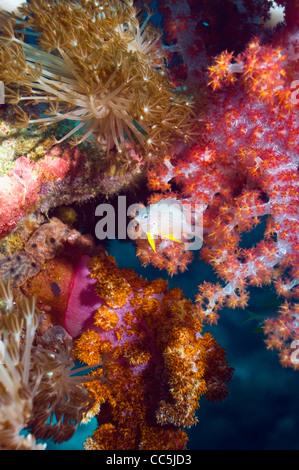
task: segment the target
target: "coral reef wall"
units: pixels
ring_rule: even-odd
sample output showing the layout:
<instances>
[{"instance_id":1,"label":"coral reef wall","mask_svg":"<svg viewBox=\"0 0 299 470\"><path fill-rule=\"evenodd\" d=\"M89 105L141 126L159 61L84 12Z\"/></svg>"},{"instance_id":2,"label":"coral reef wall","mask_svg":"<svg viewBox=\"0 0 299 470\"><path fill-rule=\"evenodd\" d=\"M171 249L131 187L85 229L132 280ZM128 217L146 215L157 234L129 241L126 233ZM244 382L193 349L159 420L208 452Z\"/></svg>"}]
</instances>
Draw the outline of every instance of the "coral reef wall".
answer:
<instances>
[{"instance_id":1,"label":"coral reef wall","mask_svg":"<svg viewBox=\"0 0 299 470\"><path fill-rule=\"evenodd\" d=\"M290 0L223 0L157 0L147 3L130 0L39 0L0 2L0 449L39 450L64 445L90 450L182 450L192 448L297 448L298 408L295 395L299 363L298 260L298 154L299 58L298 5ZM81 425L88 423L87 439L73 445ZM261 436L260 422L272 422L268 437ZM264 414L263 395L270 396L271 416ZM256 340L238 334L244 330ZM110 222L119 234L109 232ZM111 240L122 232L121 241ZM116 247L122 252L116 261ZM118 204L120 194L126 205ZM193 435L201 436L194 445Z\"/></svg>"}]
</instances>

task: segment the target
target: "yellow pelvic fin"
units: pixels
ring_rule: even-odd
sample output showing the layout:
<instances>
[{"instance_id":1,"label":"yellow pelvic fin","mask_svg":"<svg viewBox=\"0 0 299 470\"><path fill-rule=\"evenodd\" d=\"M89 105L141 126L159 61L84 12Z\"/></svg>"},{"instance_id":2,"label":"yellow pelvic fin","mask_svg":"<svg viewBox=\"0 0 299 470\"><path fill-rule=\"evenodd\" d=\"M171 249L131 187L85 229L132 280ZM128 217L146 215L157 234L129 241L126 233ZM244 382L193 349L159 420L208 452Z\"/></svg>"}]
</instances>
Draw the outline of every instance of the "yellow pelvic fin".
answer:
<instances>
[{"instance_id":1,"label":"yellow pelvic fin","mask_svg":"<svg viewBox=\"0 0 299 470\"><path fill-rule=\"evenodd\" d=\"M147 237L149 242L151 246L154 251L155 252L156 252L155 243L153 236L149 233L147 233ZM182 241L175 238L171 235L167 236L162 237L164 238L167 238L173 241L175 241L179 243L184 244Z\"/></svg>"},{"instance_id":2,"label":"yellow pelvic fin","mask_svg":"<svg viewBox=\"0 0 299 470\"><path fill-rule=\"evenodd\" d=\"M147 233L147 237L149 242L151 246L154 251L155 253L156 251L155 246L155 242L153 236L149 233Z\"/></svg>"},{"instance_id":3,"label":"yellow pelvic fin","mask_svg":"<svg viewBox=\"0 0 299 470\"><path fill-rule=\"evenodd\" d=\"M171 235L168 236L165 236L165 238L167 238L173 241L175 241L179 243L185 243L180 240L176 239Z\"/></svg>"}]
</instances>

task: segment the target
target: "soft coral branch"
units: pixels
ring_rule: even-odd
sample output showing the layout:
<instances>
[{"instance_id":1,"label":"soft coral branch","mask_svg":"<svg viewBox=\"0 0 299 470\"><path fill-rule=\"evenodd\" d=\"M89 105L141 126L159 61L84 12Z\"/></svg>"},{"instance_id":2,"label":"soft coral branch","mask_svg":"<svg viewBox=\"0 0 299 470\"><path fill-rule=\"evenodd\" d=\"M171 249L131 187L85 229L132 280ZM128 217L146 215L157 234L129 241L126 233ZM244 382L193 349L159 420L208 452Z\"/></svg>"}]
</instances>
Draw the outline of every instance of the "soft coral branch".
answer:
<instances>
[{"instance_id":1,"label":"soft coral branch","mask_svg":"<svg viewBox=\"0 0 299 470\"><path fill-rule=\"evenodd\" d=\"M204 205L204 243L199 256L212 266L222 282L217 284L205 283L200 286L197 298L199 317L212 324L217 321L219 310L225 305L233 308L246 306L248 302L248 286L261 286L273 283L279 295L289 298L298 296L298 185L298 122L296 106L291 97L291 84L296 75L294 66L297 56L298 34L291 33L277 46L262 45L258 40L252 41L244 52L233 61L232 54L223 53L209 70L214 92L210 96L209 109L206 121L206 132L202 134L201 142L185 153L166 158L163 165L149 172L149 187L165 197L175 186L176 197ZM152 253L139 242L137 252L144 264L148 261L172 274L178 270L182 261L190 262L180 245L173 246L165 240L157 244L157 253ZM266 219L266 228L262 239L250 248L241 247L242 233L249 232L259 224L262 219ZM291 332L294 336L296 328Z\"/></svg>"}]
</instances>

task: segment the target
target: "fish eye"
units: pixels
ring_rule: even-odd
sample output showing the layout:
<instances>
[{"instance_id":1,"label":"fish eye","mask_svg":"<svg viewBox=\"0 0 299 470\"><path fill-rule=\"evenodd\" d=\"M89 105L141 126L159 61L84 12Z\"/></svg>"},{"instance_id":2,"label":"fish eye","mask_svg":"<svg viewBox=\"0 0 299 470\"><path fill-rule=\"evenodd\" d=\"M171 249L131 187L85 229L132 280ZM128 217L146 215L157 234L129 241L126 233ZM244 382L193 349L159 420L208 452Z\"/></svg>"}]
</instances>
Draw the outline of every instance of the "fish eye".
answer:
<instances>
[{"instance_id":1,"label":"fish eye","mask_svg":"<svg viewBox=\"0 0 299 470\"><path fill-rule=\"evenodd\" d=\"M144 214L143 217L143 219L146 219L150 216L148 214Z\"/></svg>"}]
</instances>

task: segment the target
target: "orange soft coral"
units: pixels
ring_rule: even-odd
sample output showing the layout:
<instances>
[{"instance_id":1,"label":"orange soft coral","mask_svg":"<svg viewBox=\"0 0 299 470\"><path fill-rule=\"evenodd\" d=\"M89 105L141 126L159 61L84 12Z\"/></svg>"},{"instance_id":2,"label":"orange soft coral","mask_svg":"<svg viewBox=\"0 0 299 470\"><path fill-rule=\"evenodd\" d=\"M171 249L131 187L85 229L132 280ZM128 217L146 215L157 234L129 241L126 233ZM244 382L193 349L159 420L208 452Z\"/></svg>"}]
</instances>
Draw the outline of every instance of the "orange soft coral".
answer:
<instances>
[{"instance_id":1,"label":"orange soft coral","mask_svg":"<svg viewBox=\"0 0 299 470\"><path fill-rule=\"evenodd\" d=\"M291 367L298 371L299 367L299 362L297 358L297 354L293 354L295 349L298 345L298 331L299 309L299 304L297 303L290 304L286 300L279 310L279 315L275 318L270 318L265 321L264 326L264 331L267 336L265 341L268 349L274 350L278 350L280 361L283 367Z\"/></svg>"},{"instance_id":2,"label":"orange soft coral","mask_svg":"<svg viewBox=\"0 0 299 470\"><path fill-rule=\"evenodd\" d=\"M210 335L201 334L202 325L197 318L194 305L185 298L181 290L177 288L169 291L165 280L156 280L151 283L139 277L131 270L118 268L113 258L103 254L93 258L89 264L92 278L97 281L93 289L101 296L102 306L90 313L91 317L85 324L89 327L75 342L75 349L77 357L88 364L101 360L103 367L103 383L90 383L86 386L93 392L101 406L98 416L99 428L86 443L86 448L98 448L107 450L126 449L164 449L166 440L168 449L184 449L188 438L180 426L190 426L196 422L195 414L200 396L205 394L209 398L216 399L217 392L211 392L217 381L219 385L218 398L225 396L226 382L231 379L232 369L226 364L224 351ZM120 302L116 287L124 285L124 293Z\"/></svg>"},{"instance_id":3,"label":"orange soft coral","mask_svg":"<svg viewBox=\"0 0 299 470\"><path fill-rule=\"evenodd\" d=\"M297 104L291 94L293 80L296 76L299 38L298 32L286 34L276 46L264 45L258 40L253 40L242 54L234 58L232 54L223 52L209 69L211 84L214 91L210 91L205 129L200 142L187 151L178 147L177 152L149 172L149 188L159 192L150 199L166 198L175 193L177 199L203 205L203 246L199 252L199 257L212 266L216 274L223 282L214 284L207 282L200 285L197 300L199 319L215 324L220 309L225 305L231 308L246 307L249 299L248 286L274 285L278 295L290 300L298 297L298 144L298 133ZM166 269L170 275L183 270L197 252L185 252L182 246L166 240L157 243L156 253L151 252L142 240L137 240L137 255L144 265L151 264L162 269ZM266 227L261 239L248 248L244 244L244 234L256 228L263 220ZM298 326L292 330L294 340L298 334Z\"/></svg>"}]
</instances>

